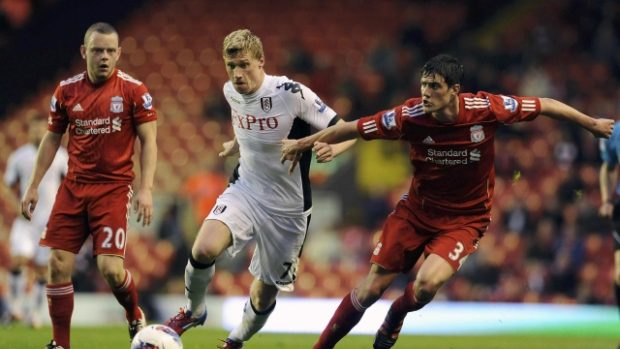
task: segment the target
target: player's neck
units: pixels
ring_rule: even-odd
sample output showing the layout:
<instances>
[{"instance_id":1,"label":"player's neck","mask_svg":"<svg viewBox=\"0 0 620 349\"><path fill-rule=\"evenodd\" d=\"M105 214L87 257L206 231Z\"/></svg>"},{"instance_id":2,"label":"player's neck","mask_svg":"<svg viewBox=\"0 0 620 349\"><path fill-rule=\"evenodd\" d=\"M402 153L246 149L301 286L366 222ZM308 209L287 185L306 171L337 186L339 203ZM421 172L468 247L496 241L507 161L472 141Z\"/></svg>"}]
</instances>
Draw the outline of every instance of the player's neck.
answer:
<instances>
[{"instance_id":1,"label":"player's neck","mask_svg":"<svg viewBox=\"0 0 620 349\"><path fill-rule=\"evenodd\" d=\"M459 107L458 98L456 98L443 108L436 111L432 113L432 117L439 122L445 124L452 124L456 122L458 118L459 111Z\"/></svg>"}]
</instances>

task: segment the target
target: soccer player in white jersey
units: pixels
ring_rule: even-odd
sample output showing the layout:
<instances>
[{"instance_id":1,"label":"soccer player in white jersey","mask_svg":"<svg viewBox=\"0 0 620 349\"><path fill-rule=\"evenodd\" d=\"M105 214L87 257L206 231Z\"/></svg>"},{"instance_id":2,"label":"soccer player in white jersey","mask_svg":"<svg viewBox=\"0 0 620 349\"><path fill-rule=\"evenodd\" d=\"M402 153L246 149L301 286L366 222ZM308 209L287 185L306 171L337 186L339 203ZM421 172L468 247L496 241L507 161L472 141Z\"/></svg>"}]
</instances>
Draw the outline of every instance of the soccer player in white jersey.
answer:
<instances>
[{"instance_id":1,"label":"soccer player in white jersey","mask_svg":"<svg viewBox=\"0 0 620 349\"><path fill-rule=\"evenodd\" d=\"M307 87L284 76L267 75L263 69L265 61L262 44L258 37L245 28L231 33L223 40L223 57L229 80L222 89L230 106L235 138L225 144L220 156L227 156L240 152L240 160L228 187L219 198L200 229L194 243L185 274L187 305L166 323L180 334L192 327L203 324L207 315L204 300L205 291L214 274L216 258L225 251L233 257L250 241L256 239L256 247L249 269L255 278L250 288L250 298L244 309L242 322L229 335L221 348L241 348L244 342L261 329L274 308L278 291L292 291L300 253L304 242L312 205L308 173L312 152L305 153L299 166L289 176L289 167L280 163L280 144L283 139L303 137L310 134L312 129L324 129L340 121L335 112L321 101L319 97ZM352 141L331 145L321 142L314 147L318 162L325 162L352 146Z\"/></svg>"},{"instance_id":2,"label":"soccer player in white jersey","mask_svg":"<svg viewBox=\"0 0 620 349\"><path fill-rule=\"evenodd\" d=\"M39 239L45 227L54 202L55 196L62 179L66 175L68 158L67 151L63 147L58 152L49 170L43 179L39 188L39 201L37 205L37 209L30 222L19 215L13 222L10 235L11 267L9 278L9 306L12 320L25 320L32 326L36 328L40 326L42 309L45 302L45 293L47 263L50 251L48 247L38 246ZM28 134L28 143L23 145L14 151L9 157L4 178L4 183L13 190L16 196L14 201L18 202L24 192L34 165L39 144L47 129L46 118L32 118L29 123ZM27 279L26 269L32 265L36 281L28 294Z\"/></svg>"}]
</instances>

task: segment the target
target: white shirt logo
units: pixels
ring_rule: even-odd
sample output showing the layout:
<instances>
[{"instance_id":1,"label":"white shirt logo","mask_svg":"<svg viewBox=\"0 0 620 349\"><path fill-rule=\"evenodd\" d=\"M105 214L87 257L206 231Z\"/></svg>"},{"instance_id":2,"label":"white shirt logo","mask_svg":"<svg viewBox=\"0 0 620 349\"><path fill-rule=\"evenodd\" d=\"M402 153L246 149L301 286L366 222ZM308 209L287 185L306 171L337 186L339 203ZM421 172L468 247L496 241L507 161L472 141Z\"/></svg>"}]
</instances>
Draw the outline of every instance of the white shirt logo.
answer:
<instances>
[{"instance_id":1,"label":"white shirt logo","mask_svg":"<svg viewBox=\"0 0 620 349\"><path fill-rule=\"evenodd\" d=\"M485 136L483 128L481 125L475 125L470 128L471 136L470 135L471 141L471 142L476 143L483 141L485 138Z\"/></svg>"},{"instance_id":2,"label":"white shirt logo","mask_svg":"<svg viewBox=\"0 0 620 349\"><path fill-rule=\"evenodd\" d=\"M83 110L83 109L79 103L75 105L72 109L73 112L82 112Z\"/></svg>"},{"instance_id":3,"label":"white shirt logo","mask_svg":"<svg viewBox=\"0 0 620 349\"><path fill-rule=\"evenodd\" d=\"M425 144L433 144L436 142L429 136L427 136L422 142Z\"/></svg>"},{"instance_id":4,"label":"white shirt logo","mask_svg":"<svg viewBox=\"0 0 620 349\"><path fill-rule=\"evenodd\" d=\"M115 96L111 98L110 111L114 113L122 113L123 111L123 98L120 96Z\"/></svg>"}]
</instances>

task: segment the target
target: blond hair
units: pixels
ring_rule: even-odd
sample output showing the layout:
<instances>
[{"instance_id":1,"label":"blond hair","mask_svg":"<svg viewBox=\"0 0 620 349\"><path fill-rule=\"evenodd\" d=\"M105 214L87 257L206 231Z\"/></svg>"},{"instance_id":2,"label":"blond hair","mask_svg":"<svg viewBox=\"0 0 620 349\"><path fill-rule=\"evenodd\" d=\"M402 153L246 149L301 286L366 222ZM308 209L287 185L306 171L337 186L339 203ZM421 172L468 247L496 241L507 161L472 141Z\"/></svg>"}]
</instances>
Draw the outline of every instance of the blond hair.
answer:
<instances>
[{"instance_id":1,"label":"blond hair","mask_svg":"<svg viewBox=\"0 0 620 349\"><path fill-rule=\"evenodd\" d=\"M224 38L223 45L223 49L222 53L224 58L231 58L243 53L247 53L252 57L259 60L264 57L263 47L260 38L247 29L240 29L230 33Z\"/></svg>"}]
</instances>

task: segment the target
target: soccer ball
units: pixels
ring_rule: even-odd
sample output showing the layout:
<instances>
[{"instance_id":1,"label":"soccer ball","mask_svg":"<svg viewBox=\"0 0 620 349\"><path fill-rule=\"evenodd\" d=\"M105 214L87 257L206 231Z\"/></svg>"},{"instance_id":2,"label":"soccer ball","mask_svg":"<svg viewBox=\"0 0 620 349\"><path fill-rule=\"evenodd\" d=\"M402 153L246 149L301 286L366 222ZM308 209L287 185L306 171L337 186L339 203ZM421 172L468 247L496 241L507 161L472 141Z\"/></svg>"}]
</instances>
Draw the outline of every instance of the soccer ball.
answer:
<instances>
[{"instance_id":1,"label":"soccer ball","mask_svg":"<svg viewBox=\"0 0 620 349\"><path fill-rule=\"evenodd\" d=\"M174 330L167 326L159 324L153 324L147 326L138 332L131 342L131 349L184 349L179 335Z\"/></svg>"}]
</instances>

